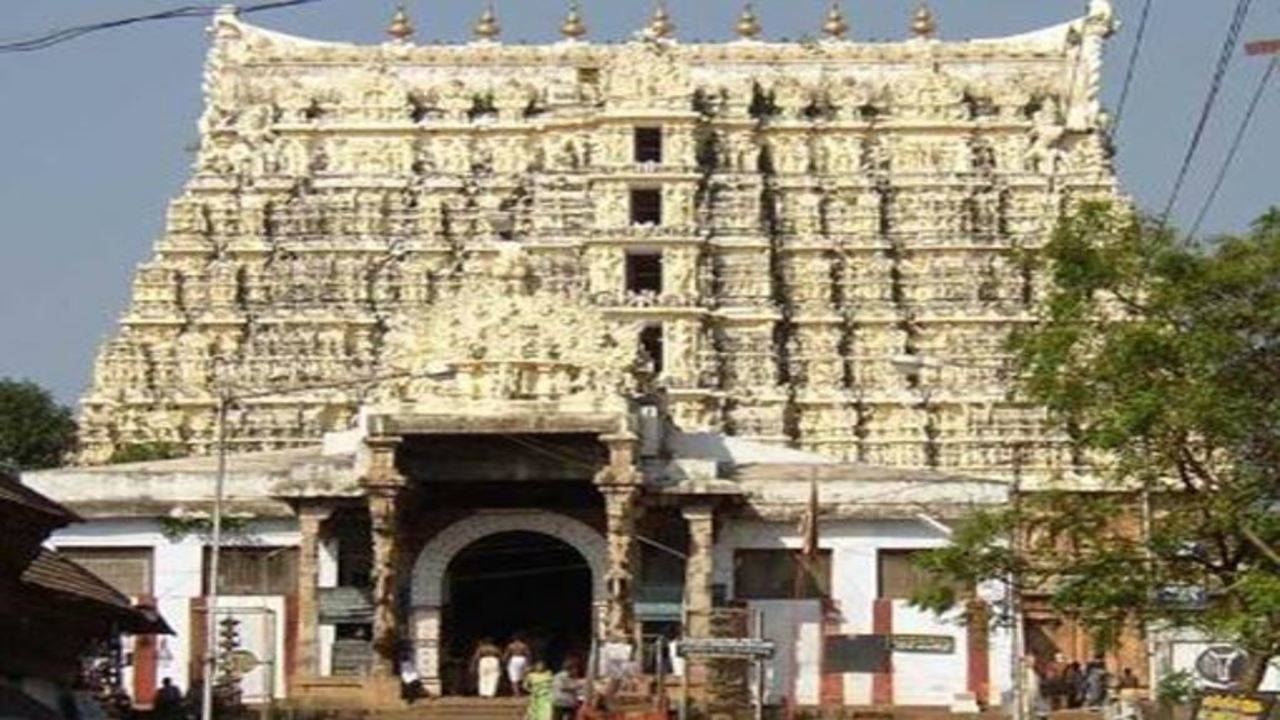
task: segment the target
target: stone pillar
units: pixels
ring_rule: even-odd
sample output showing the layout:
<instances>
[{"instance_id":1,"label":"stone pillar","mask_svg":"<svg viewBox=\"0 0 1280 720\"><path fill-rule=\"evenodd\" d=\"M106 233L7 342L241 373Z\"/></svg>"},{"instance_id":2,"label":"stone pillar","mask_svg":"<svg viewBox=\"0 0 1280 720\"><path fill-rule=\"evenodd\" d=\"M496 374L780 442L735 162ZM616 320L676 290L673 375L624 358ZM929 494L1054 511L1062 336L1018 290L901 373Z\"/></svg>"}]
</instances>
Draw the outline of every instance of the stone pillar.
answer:
<instances>
[{"instance_id":1,"label":"stone pillar","mask_svg":"<svg viewBox=\"0 0 1280 720\"><path fill-rule=\"evenodd\" d=\"M297 510L300 537L298 567L298 652L297 673L304 676L319 675L319 628L318 603L320 526L331 512L332 507L304 502Z\"/></svg>"},{"instance_id":2,"label":"stone pillar","mask_svg":"<svg viewBox=\"0 0 1280 720\"><path fill-rule=\"evenodd\" d=\"M687 622L685 634L692 637L708 637L711 633L712 592L713 578L714 514L714 507L706 502L681 508L688 527L689 533L688 556L686 562L684 600Z\"/></svg>"},{"instance_id":3,"label":"stone pillar","mask_svg":"<svg viewBox=\"0 0 1280 720\"><path fill-rule=\"evenodd\" d=\"M441 617L441 609L437 606L417 606L411 609L410 622L413 640L414 663L426 690L433 695L440 695L442 691L442 680L440 675L439 648Z\"/></svg>"},{"instance_id":4,"label":"stone pillar","mask_svg":"<svg viewBox=\"0 0 1280 720\"><path fill-rule=\"evenodd\" d=\"M606 578L608 597L604 627L604 638L611 642L636 642L638 629L634 618L634 593L636 544L635 539L635 525L640 511L639 500L642 476L634 467L636 438L628 433L601 437L610 452L609 464L596 475L595 481L605 499L608 568Z\"/></svg>"},{"instance_id":5,"label":"stone pillar","mask_svg":"<svg viewBox=\"0 0 1280 720\"><path fill-rule=\"evenodd\" d=\"M405 486L405 480L395 468L395 451L400 439L396 437L371 437L365 440L369 455L368 470L362 481L366 493L371 522L373 558L373 646L376 657L370 674L387 678L396 677L398 635L396 617L397 510L399 498Z\"/></svg>"}]
</instances>

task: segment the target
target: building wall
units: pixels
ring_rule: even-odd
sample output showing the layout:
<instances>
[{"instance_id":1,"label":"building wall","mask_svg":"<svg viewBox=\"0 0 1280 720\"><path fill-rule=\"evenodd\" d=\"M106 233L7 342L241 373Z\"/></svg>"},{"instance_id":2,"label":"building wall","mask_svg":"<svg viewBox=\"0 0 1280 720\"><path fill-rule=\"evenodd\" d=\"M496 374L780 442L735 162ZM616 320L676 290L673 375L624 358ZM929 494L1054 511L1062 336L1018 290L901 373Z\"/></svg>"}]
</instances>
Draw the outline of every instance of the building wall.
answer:
<instances>
[{"instance_id":1,"label":"building wall","mask_svg":"<svg viewBox=\"0 0 1280 720\"><path fill-rule=\"evenodd\" d=\"M817 600L791 600L749 601L751 607L765 611L766 634L779 644L766 699L779 703L793 687L799 704L816 704L837 698L845 704L950 705L958 694L970 691L968 630L955 614L940 617L911 607L906 600L890 600L887 608L876 611L878 588L877 552L882 549L912 549L938 547L948 542L946 536L921 521L842 520L821 522L820 547L832 551L831 596L839 619L824 622ZM892 653L890 677L880 677L867 673L845 673L832 677L821 673L821 646L823 634L863 635L884 633L886 622L896 634L946 635L954 639L955 651L949 654ZM801 548L802 539L795 524L732 519L722 523L715 549L716 582L725 585L728 596L733 597L733 554L736 549ZM1009 678L1010 639L1006 632L992 631L986 663L990 686L987 701L997 704Z\"/></svg>"},{"instance_id":2,"label":"building wall","mask_svg":"<svg viewBox=\"0 0 1280 720\"><path fill-rule=\"evenodd\" d=\"M151 519L97 519L56 531L49 541L55 548L80 547L145 547L153 550L153 592L158 610L174 631L174 635L157 637L156 678L170 677L185 693L191 682L189 671L192 658L192 602L201 597L202 583L201 566L207 538L197 533L171 539L164 535L162 522ZM252 521L242 532L229 533L227 543L249 543L267 546L297 546L299 538L295 522L290 520ZM283 622L276 625L283 643L285 628ZM132 674L126 677L126 687L132 687Z\"/></svg>"}]
</instances>

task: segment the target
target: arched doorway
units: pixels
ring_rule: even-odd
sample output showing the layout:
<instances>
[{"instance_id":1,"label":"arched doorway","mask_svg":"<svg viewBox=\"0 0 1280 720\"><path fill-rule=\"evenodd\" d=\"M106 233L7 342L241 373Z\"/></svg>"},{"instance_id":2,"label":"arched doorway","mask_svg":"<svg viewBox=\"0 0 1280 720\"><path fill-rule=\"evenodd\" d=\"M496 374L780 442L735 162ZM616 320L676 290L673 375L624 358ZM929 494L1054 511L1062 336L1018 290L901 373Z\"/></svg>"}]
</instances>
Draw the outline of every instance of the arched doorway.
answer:
<instances>
[{"instance_id":1,"label":"arched doorway","mask_svg":"<svg viewBox=\"0 0 1280 720\"><path fill-rule=\"evenodd\" d=\"M583 554L567 543L549 535L533 531L517 530L494 533L474 541L457 553L446 569L442 612L443 686L446 693L457 694L472 692L468 672L470 656L479 641L486 638L501 646L516 635L523 636L533 649L536 657L557 668L569 655L584 659L590 648L593 595L591 568Z\"/></svg>"}]
</instances>

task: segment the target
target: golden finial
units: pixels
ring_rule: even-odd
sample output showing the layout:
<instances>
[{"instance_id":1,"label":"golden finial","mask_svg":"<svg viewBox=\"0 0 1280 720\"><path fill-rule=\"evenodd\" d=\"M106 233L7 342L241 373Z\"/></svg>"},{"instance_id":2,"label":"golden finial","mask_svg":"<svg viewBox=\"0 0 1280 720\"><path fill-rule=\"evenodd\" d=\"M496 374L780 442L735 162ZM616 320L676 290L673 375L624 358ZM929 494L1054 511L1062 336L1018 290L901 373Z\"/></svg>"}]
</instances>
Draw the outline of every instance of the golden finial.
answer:
<instances>
[{"instance_id":1,"label":"golden finial","mask_svg":"<svg viewBox=\"0 0 1280 720\"><path fill-rule=\"evenodd\" d=\"M560 28L561 34L566 38L572 40L578 40L587 34L587 28L581 16L580 3L575 0L571 5L569 12Z\"/></svg>"},{"instance_id":2,"label":"golden finial","mask_svg":"<svg viewBox=\"0 0 1280 720\"><path fill-rule=\"evenodd\" d=\"M656 7L648 27L648 31L651 36L658 38L666 38L674 34L676 28L674 23L671 20L666 10L665 3L660 0Z\"/></svg>"},{"instance_id":3,"label":"golden finial","mask_svg":"<svg viewBox=\"0 0 1280 720\"><path fill-rule=\"evenodd\" d=\"M842 39L849 29L849 25L845 19L841 6L840 0L833 0L831 6L823 24L822 29L823 33L829 38L835 40Z\"/></svg>"},{"instance_id":4,"label":"golden finial","mask_svg":"<svg viewBox=\"0 0 1280 720\"><path fill-rule=\"evenodd\" d=\"M936 34L937 24L932 11L926 3L922 1L915 12L911 24L911 29L913 34L918 38L925 39L931 38Z\"/></svg>"},{"instance_id":5,"label":"golden finial","mask_svg":"<svg viewBox=\"0 0 1280 720\"><path fill-rule=\"evenodd\" d=\"M414 33L414 28L404 6L399 4L387 29L387 34L396 42L406 42Z\"/></svg>"},{"instance_id":6,"label":"golden finial","mask_svg":"<svg viewBox=\"0 0 1280 720\"><path fill-rule=\"evenodd\" d=\"M752 4L749 2L744 5L743 11L735 25L735 30L739 36L745 39L753 39L761 33L761 25L753 9Z\"/></svg>"},{"instance_id":7,"label":"golden finial","mask_svg":"<svg viewBox=\"0 0 1280 720\"><path fill-rule=\"evenodd\" d=\"M492 2L490 2L476 23L473 28L473 34L478 40L487 41L493 41L497 39L500 33L501 28L497 20Z\"/></svg>"}]
</instances>

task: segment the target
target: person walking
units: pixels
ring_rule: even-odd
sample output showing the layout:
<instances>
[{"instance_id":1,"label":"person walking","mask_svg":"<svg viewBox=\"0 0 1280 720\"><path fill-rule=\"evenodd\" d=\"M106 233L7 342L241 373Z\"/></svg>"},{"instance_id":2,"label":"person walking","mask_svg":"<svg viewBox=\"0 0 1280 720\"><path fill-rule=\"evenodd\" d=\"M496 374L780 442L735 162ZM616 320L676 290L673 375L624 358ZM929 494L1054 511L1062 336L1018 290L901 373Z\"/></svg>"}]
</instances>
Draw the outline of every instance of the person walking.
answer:
<instances>
[{"instance_id":1,"label":"person walking","mask_svg":"<svg viewBox=\"0 0 1280 720\"><path fill-rule=\"evenodd\" d=\"M532 654L528 645L520 634L513 636L504 651L503 656L507 676L513 695L520 696L523 690L523 681L530 664Z\"/></svg>"},{"instance_id":2,"label":"person walking","mask_svg":"<svg viewBox=\"0 0 1280 720\"><path fill-rule=\"evenodd\" d=\"M583 686L583 682L578 676L578 668L576 660L568 659L552 679L552 697L554 713L554 720L572 720L577 712Z\"/></svg>"},{"instance_id":3,"label":"person walking","mask_svg":"<svg viewBox=\"0 0 1280 720\"><path fill-rule=\"evenodd\" d=\"M178 720L186 716L183 695L180 689L173 683L171 678L166 677L162 679L161 687L156 691L153 706L153 715L159 720Z\"/></svg>"},{"instance_id":4,"label":"person walking","mask_svg":"<svg viewBox=\"0 0 1280 720\"><path fill-rule=\"evenodd\" d=\"M1067 709L1075 709L1081 706L1083 695L1083 673L1079 662L1071 661L1066 667L1063 673L1061 682Z\"/></svg>"},{"instance_id":5,"label":"person walking","mask_svg":"<svg viewBox=\"0 0 1280 720\"><path fill-rule=\"evenodd\" d=\"M476 679L477 692L480 697L491 698L496 696L498 686L501 674L501 664L502 652L490 639L486 638L480 640L473 654L471 664L473 674Z\"/></svg>"},{"instance_id":6,"label":"person walking","mask_svg":"<svg viewBox=\"0 0 1280 720\"><path fill-rule=\"evenodd\" d=\"M529 700L526 711L526 720L553 720L553 674L546 668L545 663L539 661L533 664L533 669L523 679L523 688L529 693Z\"/></svg>"},{"instance_id":7,"label":"person walking","mask_svg":"<svg viewBox=\"0 0 1280 720\"><path fill-rule=\"evenodd\" d=\"M1100 708L1104 706L1107 700L1108 692L1108 676L1102 656L1097 656L1086 665L1084 677L1082 698L1084 707L1089 708Z\"/></svg>"}]
</instances>

